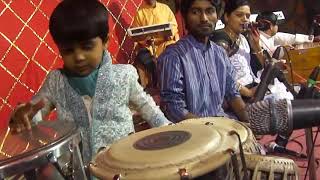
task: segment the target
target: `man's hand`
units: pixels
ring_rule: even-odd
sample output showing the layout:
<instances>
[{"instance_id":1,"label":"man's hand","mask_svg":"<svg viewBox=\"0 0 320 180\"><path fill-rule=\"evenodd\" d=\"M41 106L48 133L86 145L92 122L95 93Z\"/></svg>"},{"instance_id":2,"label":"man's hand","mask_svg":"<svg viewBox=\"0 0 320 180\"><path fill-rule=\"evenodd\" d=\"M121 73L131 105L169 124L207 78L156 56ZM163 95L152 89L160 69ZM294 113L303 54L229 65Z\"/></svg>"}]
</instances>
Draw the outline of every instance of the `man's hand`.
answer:
<instances>
[{"instance_id":1,"label":"man's hand","mask_svg":"<svg viewBox=\"0 0 320 180\"><path fill-rule=\"evenodd\" d=\"M45 105L43 100L41 100L35 104L32 104L29 102L25 104L21 104L17 106L17 107L13 112L10 119L9 126L11 130L11 131L19 133L23 130L28 129L26 130L31 130L31 123L32 119L37 112L45 106L43 105Z\"/></svg>"}]
</instances>

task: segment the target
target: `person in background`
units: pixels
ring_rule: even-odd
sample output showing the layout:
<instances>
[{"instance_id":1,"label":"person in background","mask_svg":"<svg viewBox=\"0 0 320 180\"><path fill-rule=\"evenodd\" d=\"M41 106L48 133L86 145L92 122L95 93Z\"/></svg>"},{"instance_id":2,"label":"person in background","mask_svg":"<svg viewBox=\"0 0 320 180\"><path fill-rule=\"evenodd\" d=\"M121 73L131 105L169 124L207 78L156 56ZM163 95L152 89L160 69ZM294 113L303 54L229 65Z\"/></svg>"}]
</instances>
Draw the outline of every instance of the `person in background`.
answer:
<instances>
[{"instance_id":1,"label":"person in background","mask_svg":"<svg viewBox=\"0 0 320 180\"><path fill-rule=\"evenodd\" d=\"M278 32L278 26L280 21L278 19L277 15L276 15L271 11L264 11L259 14L256 19L256 22L261 22L266 25L262 27L258 28L259 29L260 39L260 45L263 49L267 50L271 57L278 46L282 46L298 44L313 42L314 40L317 41L317 39L313 35L295 34L286 33L282 32Z\"/></svg>"},{"instance_id":2,"label":"person in background","mask_svg":"<svg viewBox=\"0 0 320 180\"><path fill-rule=\"evenodd\" d=\"M109 31L108 22L108 12L104 5L97 0L66 0L60 2L54 10L50 17L49 24L49 30L58 48L64 62L64 68L51 71L48 75L43 85L37 94L33 97L31 101L17 106L11 115L11 119L9 124L12 131L20 132L26 129L30 130L32 122L38 121L45 117L56 107L59 122L60 121L73 121L80 129L83 139L83 153L84 163L87 164L100 147L107 146L134 131L134 127L132 119L132 114L129 108L129 102L136 106L136 108L149 123L153 127L161 126L170 123L150 96L145 93L137 80L138 76L135 68L131 65L113 65L109 52L105 49L108 41L108 35ZM40 112L40 118L33 118L38 116L34 115Z\"/></svg>"},{"instance_id":3,"label":"person in background","mask_svg":"<svg viewBox=\"0 0 320 180\"><path fill-rule=\"evenodd\" d=\"M158 2L155 0L143 0L143 1L136 14L133 21L132 28L168 23L172 24L172 36L163 38L156 38L148 37L144 40L136 42L135 45L136 56L135 65L138 70L140 78L140 83L145 87L152 87L156 86L157 82L156 83L157 77L155 63L156 59L163 51L167 46L172 44L179 40L178 27L176 19L174 14L170 8L165 4Z\"/></svg>"},{"instance_id":4,"label":"person in background","mask_svg":"<svg viewBox=\"0 0 320 180\"><path fill-rule=\"evenodd\" d=\"M259 45L259 36L257 31L253 30L248 32L248 41L243 34L246 30L244 27L246 23L249 23L249 18L251 13L249 1L245 0L229 0L225 5L225 10L221 20L225 24L225 28L221 30L216 31L212 34L211 39L219 45L225 48L228 54L231 63L235 69L236 75L237 88L240 92L243 98L249 99L253 97L255 93L256 87L260 81L255 75L252 70L250 64L251 59L250 52L258 55L261 62L264 57L259 53L263 51Z\"/></svg>"},{"instance_id":5,"label":"person in background","mask_svg":"<svg viewBox=\"0 0 320 180\"><path fill-rule=\"evenodd\" d=\"M219 5L215 0L184 0L181 6L181 12L183 16L188 34L181 39L176 43L168 47L158 58L158 64L160 91L160 106L167 117L173 122L178 122L187 119L192 118L220 116L228 116L224 111L222 107L225 98L239 119L248 123L248 117L245 109L245 105L236 87L236 83L234 75L235 72L224 49L209 40L209 37L215 28L217 20L217 8Z\"/></svg>"}]
</instances>

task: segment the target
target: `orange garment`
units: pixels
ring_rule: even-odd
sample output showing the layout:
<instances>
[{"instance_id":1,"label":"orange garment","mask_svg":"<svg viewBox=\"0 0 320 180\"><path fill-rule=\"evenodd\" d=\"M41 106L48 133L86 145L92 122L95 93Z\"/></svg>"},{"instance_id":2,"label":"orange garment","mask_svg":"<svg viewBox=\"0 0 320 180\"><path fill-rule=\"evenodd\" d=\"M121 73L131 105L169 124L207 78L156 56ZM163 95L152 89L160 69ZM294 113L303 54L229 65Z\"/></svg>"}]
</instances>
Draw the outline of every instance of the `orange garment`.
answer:
<instances>
[{"instance_id":1,"label":"orange garment","mask_svg":"<svg viewBox=\"0 0 320 180\"><path fill-rule=\"evenodd\" d=\"M171 23L173 26L172 32L173 36L168 40L163 42L162 40L159 44L156 40L155 50L156 54L154 55L157 57L164 51L165 47L169 45L174 43L179 40L178 27L177 22L175 18L175 16L169 7L165 4L158 2L156 2L156 6L152 7L144 2L143 2L138 11L135 17L133 22L132 27L138 27L151 25L167 23ZM138 44L143 47L147 47L150 51L152 53L153 53L152 49L150 46L146 45L146 41L142 41Z\"/></svg>"}]
</instances>

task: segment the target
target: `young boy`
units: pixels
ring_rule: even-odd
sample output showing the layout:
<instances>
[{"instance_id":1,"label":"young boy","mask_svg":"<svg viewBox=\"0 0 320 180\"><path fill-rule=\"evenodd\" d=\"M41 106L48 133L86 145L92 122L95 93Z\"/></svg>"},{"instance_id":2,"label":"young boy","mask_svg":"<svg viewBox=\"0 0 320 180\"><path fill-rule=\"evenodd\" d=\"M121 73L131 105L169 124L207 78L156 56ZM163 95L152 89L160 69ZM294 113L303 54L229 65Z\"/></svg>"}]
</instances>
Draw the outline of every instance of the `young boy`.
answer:
<instances>
[{"instance_id":1,"label":"young boy","mask_svg":"<svg viewBox=\"0 0 320 180\"><path fill-rule=\"evenodd\" d=\"M31 129L31 121L37 121L34 115L39 111L43 117L47 116L55 107L58 115L58 120L67 121L74 121L79 127L83 136L83 151L84 163L87 164L100 147L112 144L116 140L128 135L129 133L134 132L134 128L132 118L132 114L129 108L129 103L133 103L147 121L153 127L165 125L169 122L154 102L152 98L145 93L137 81L138 77L137 73L134 67L130 65L113 65L109 53L105 48L108 41L108 19L106 7L97 0L78 0L76 1L64 0L55 8L50 18L49 27L50 32L54 40L58 47L64 63L64 69L54 70L49 73L43 86L33 99L28 103L19 105L12 114L10 122L10 127L15 131L19 132L24 129Z\"/></svg>"}]
</instances>

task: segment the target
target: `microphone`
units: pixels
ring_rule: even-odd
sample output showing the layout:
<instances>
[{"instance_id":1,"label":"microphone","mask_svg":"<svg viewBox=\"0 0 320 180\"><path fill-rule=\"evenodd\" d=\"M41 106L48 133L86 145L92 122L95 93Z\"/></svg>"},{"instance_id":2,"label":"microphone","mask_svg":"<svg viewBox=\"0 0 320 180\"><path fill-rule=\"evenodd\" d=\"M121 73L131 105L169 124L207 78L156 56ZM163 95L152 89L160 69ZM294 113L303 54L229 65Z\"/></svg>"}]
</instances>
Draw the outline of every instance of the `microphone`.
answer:
<instances>
[{"instance_id":1,"label":"microphone","mask_svg":"<svg viewBox=\"0 0 320 180\"><path fill-rule=\"evenodd\" d=\"M256 29L260 28L264 29L269 27L269 23L264 21L259 21L257 22L247 22L242 25L243 29L245 30Z\"/></svg>"},{"instance_id":2,"label":"microphone","mask_svg":"<svg viewBox=\"0 0 320 180\"><path fill-rule=\"evenodd\" d=\"M272 134L288 134L297 129L302 129L309 128L320 125L320 100L311 99L295 100L290 101L285 99L279 100L277 101L273 99L266 99L268 100L260 101L255 103L249 104L246 108L249 118L250 127L255 134L263 135Z\"/></svg>"},{"instance_id":3,"label":"microphone","mask_svg":"<svg viewBox=\"0 0 320 180\"><path fill-rule=\"evenodd\" d=\"M293 156L301 158L307 158L307 156L306 155L302 153L298 153L292 150L290 150L284 147L279 145L274 142L272 142L266 147L269 153L270 152L274 152L278 153L287 154L291 156Z\"/></svg>"}]
</instances>

